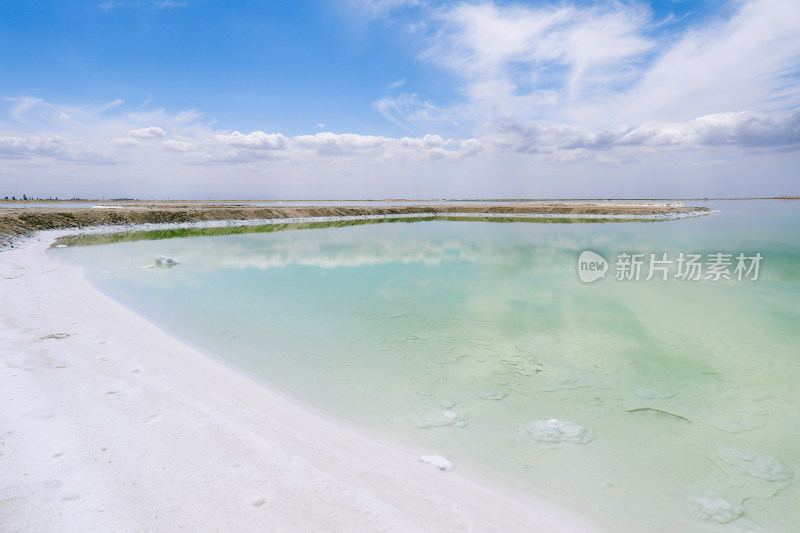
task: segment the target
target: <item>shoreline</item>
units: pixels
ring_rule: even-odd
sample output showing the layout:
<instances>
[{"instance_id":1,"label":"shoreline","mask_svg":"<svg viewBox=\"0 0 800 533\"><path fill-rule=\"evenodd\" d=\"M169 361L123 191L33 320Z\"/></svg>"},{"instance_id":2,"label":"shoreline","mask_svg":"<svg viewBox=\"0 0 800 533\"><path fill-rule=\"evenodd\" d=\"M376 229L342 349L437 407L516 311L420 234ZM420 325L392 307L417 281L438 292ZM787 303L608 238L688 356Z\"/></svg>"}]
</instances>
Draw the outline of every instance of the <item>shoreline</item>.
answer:
<instances>
[{"instance_id":1,"label":"shoreline","mask_svg":"<svg viewBox=\"0 0 800 533\"><path fill-rule=\"evenodd\" d=\"M523 216L527 215L592 216L688 216L709 213L710 209L706 207L687 206L677 203L632 204L606 203L521 203L517 204L492 204L365 206L286 206L273 207L187 204L169 206L158 205L112 206L99 205L94 208L5 208L0 211L0 247L11 246L16 238L44 230L65 229L80 229L96 226L125 226L145 224L190 223L278 220L330 217L391 216L466 214Z\"/></svg>"},{"instance_id":2,"label":"shoreline","mask_svg":"<svg viewBox=\"0 0 800 533\"><path fill-rule=\"evenodd\" d=\"M485 481L459 465L450 473L418 460L436 450L404 450L311 411L184 344L91 286L78 268L56 263L45 252L55 238L75 232L57 229L18 240L14 248L3 250L0 266L3 307L0 316L2 409L0 413L0 525L11 530L56 531L172 531L179 528L224 529L384 531L598 531L598 527L584 518L532 494L518 494Z\"/></svg>"}]
</instances>

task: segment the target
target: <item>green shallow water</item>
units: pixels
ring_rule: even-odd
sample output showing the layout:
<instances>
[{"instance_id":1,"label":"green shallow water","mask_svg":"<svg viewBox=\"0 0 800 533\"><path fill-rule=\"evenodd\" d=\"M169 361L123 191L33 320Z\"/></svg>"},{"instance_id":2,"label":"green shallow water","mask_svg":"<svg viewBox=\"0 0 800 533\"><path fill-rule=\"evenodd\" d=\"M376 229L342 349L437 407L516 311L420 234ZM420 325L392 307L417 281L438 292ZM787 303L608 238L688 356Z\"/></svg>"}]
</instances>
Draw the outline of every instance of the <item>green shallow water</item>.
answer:
<instances>
[{"instance_id":1,"label":"green shallow water","mask_svg":"<svg viewBox=\"0 0 800 533\"><path fill-rule=\"evenodd\" d=\"M390 438L424 448L523 491L543 493L614 531L793 531L800 522L798 475L800 464L800 202L712 202L720 212L710 216L655 223L572 224L434 220L411 223L290 226L298 231L239 232L225 235L192 234L164 240L138 240L52 250L59 258L84 266L94 285L181 337L316 408ZM761 253L758 281L685 281L679 280L615 281L613 260L621 253ZM588 248L611 262L606 278L587 285L578 279L577 255ZM174 268L146 268L162 253L181 261Z\"/></svg>"}]
</instances>

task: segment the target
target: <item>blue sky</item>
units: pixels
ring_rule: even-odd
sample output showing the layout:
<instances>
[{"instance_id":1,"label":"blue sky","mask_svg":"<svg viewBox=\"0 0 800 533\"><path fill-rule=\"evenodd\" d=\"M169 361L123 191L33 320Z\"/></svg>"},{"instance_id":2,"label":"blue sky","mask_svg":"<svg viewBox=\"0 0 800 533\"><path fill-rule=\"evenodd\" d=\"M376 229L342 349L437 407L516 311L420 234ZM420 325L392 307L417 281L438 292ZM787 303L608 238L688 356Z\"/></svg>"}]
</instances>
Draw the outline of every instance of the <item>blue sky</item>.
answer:
<instances>
[{"instance_id":1,"label":"blue sky","mask_svg":"<svg viewBox=\"0 0 800 533\"><path fill-rule=\"evenodd\" d=\"M800 6L796 0L698 0L541 2L382 0L298 1L104 0L89 2L4 2L0 11L0 195L256 198L521 197L763 196L800 193Z\"/></svg>"}]
</instances>

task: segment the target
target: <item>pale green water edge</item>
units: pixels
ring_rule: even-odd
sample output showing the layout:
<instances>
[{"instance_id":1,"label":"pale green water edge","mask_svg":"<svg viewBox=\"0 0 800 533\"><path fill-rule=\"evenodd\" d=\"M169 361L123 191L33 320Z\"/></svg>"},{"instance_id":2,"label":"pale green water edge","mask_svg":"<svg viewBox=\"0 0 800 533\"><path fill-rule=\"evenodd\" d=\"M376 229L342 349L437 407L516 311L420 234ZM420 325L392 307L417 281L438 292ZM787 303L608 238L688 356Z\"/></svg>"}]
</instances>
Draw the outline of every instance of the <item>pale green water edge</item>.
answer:
<instances>
[{"instance_id":1,"label":"pale green water edge","mask_svg":"<svg viewBox=\"0 0 800 533\"><path fill-rule=\"evenodd\" d=\"M616 531L792 532L800 525L800 280L800 203L789 201L709 202L721 212L709 216L656 223L562 224L447 221L363 225L128 242L53 250L54 255L87 268L90 279L101 289L189 341L260 376L277 387L333 415L427 449L521 489L541 492ZM613 260L620 253L762 253L758 281L614 281ZM577 256L589 248L612 262L607 278L587 285L577 278ZM139 269L163 254L180 260L178 267ZM563 425L554 429L545 421L557 418Z\"/></svg>"}]
</instances>

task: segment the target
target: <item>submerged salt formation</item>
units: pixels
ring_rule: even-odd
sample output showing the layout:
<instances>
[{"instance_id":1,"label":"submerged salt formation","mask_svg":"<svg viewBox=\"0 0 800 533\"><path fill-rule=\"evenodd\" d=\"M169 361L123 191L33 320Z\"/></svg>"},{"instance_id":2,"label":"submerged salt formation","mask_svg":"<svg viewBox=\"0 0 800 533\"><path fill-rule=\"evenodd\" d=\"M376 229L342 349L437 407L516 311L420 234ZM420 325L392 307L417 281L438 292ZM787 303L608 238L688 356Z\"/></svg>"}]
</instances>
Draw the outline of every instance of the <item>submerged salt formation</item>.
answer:
<instances>
[{"instance_id":1,"label":"submerged salt formation","mask_svg":"<svg viewBox=\"0 0 800 533\"><path fill-rule=\"evenodd\" d=\"M702 495L691 497L689 503L691 507L701 518L715 521L721 524L729 523L743 515L744 511L741 506L726 501L721 495L713 491L709 491Z\"/></svg>"},{"instance_id":2,"label":"submerged salt formation","mask_svg":"<svg viewBox=\"0 0 800 533\"><path fill-rule=\"evenodd\" d=\"M417 427L424 428L451 426L462 427L466 426L468 415L467 413L460 413L451 409L446 409L444 411L433 413L418 421Z\"/></svg>"},{"instance_id":3,"label":"submerged salt formation","mask_svg":"<svg viewBox=\"0 0 800 533\"><path fill-rule=\"evenodd\" d=\"M794 477L794 473L792 469L773 456L721 443L715 453L711 455L711 460L725 472L729 478L733 487L739 488L742 494L742 499L753 497L768 498L774 496L781 490L787 487Z\"/></svg>"},{"instance_id":4,"label":"submerged salt formation","mask_svg":"<svg viewBox=\"0 0 800 533\"><path fill-rule=\"evenodd\" d=\"M549 444L582 444L587 443L594 439L594 435L590 428L570 421L561 421L557 419L552 419L548 420L538 420L524 424L519 427L519 433L521 437L542 443Z\"/></svg>"},{"instance_id":5,"label":"submerged salt formation","mask_svg":"<svg viewBox=\"0 0 800 533\"><path fill-rule=\"evenodd\" d=\"M691 495L688 499L688 505L700 519L726 524L735 520L741 531L758 530L756 525L747 518L744 506L746 501L755 498L767 499L775 496L790 485L794 477L793 470L775 457L743 448L724 444L720 444L715 452L709 458L726 474L727 484L721 484L717 481L702 483L700 489L689 490Z\"/></svg>"},{"instance_id":6,"label":"submerged salt formation","mask_svg":"<svg viewBox=\"0 0 800 533\"><path fill-rule=\"evenodd\" d=\"M507 397L507 393L503 391L499 390L490 390L488 391L484 391L479 394L480 397L484 399L498 401L503 399Z\"/></svg>"}]
</instances>

